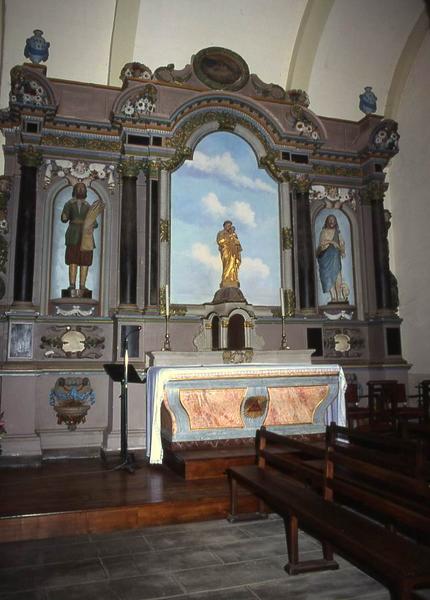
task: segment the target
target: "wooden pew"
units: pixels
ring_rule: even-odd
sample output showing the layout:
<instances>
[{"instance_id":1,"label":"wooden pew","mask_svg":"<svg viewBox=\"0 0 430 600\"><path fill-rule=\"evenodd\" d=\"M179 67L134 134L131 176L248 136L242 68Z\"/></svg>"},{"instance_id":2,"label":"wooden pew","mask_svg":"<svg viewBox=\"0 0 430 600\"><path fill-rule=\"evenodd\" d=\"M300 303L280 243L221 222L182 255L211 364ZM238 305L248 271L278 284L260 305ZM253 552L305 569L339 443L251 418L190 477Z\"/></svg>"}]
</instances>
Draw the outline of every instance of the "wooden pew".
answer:
<instances>
[{"instance_id":1,"label":"wooden pew","mask_svg":"<svg viewBox=\"0 0 430 600\"><path fill-rule=\"evenodd\" d=\"M341 446L336 444L328 447L325 465L325 476L324 493L329 499L333 499L333 493L336 500L353 507L362 514L377 520L394 531L402 532L422 543L430 546L430 489L427 483L420 480L386 468L367 460L361 460L347 451Z\"/></svg>"},{"instance_id":2,"label":"wooden pew","mask_svg":"<svg viewBox=\"0 0 430 600\"><path fill-rule=\"evenodd\" d=\"M390 590L392 599L409 600L414 589L430 587L430 549L393 532L362 515L355 513L333 501L337 467L334 461L333 451L327 452L323 496L289 476L292 461L286 460L288 471L283 470L285 465L279 452L270 452L268 446L274 442L279 446L281 437L262 429L259 436L258 464L234 467L227 469L231 492L231 520L237 520L237 485L245 487L284 519L287 539L288 557L286 571L291 574L338 568L333 558L333 549L352 563L386 585ZM323 542L323 557L319 560L301 561L299 557L298 526ZM414 510L410 505L408 519L413 520ZM367 493L377 496L377 490L373 489ZM350 463L348 469L358 466ZM411 482L402 481L406 485Z\"/></svg>"},{"instance_id":3,"label":"wooden pew","mask_svg":"<svg viewBox=\"0 0 430 600\"><path fill-rule=\"evenodd\" d=\"M426 456L425 444L422 440L400 439L393 435L382 435L376 432L366 432L353 430L331 423L327 430L327 444L332 446L337 445L345 452L358 459L380 465L389 469L412 476L419 479L427 480L430 475L430 466Z\"/></svg>"}]
</instances>

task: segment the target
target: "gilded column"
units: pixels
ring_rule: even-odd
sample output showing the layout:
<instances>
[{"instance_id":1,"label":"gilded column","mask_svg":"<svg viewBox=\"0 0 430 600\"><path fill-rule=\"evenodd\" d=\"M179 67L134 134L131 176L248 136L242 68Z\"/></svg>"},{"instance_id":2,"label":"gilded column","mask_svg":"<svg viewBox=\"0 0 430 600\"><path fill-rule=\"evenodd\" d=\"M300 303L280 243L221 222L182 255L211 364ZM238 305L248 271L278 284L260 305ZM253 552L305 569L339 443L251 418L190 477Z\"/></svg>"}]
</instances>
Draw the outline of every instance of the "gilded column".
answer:
<instances>
[{"instance_id":1,"label":"gilded column","mask_svg":"<svg viewBox=\"0 0 430 600\"><path fill-rule=\"evenodd\" d=\"M21 166L21 173L16 236L15 249L14 282L14 302L32 302L33 288L35 241L37 184L37 169L43 163L42 152L30 146L19 151L18 160Z\"/></svg>"},{"instance_id":2,"label":"gilded column","mask_svg":"<svg viewBox=\"0 0 430 600\"><path fill-rule=\"evenodd\" d=\"M388 185L381 181L372 181L367 187L363 194L363 198L364 202L370 205L371 209L374 265L376 301L378 310L392 310L393 304L389 264L389 253L386 224L384 210L384 195Z\"/></svg>"},{"instance_id":3,"label":"gilded column","mask_svg":"<svg viewBox=\"0 0 430 600\"><path fill-rule=\"evenodd\" d=\"M123 161L120 165L120 169L122 177L121 223L120 230L120 303L122 305L136 305L137 301L137 187L136 187L138 175L142 165L132 157Z\"/></svg>"},{"instance_id":4,"label":"gilded column","mask_svg":"<svg viewBox=\"0 0 430 600\"><path fill-rule=\"evenodd\" d=\"M292 185L295 193L296 215L297 261L299 296L299 305L302 310L315 309L315 293L314 254L310 210L309 192L311 183L308 177L300 175L292 178Z\"/></svg>"}]
</instances>

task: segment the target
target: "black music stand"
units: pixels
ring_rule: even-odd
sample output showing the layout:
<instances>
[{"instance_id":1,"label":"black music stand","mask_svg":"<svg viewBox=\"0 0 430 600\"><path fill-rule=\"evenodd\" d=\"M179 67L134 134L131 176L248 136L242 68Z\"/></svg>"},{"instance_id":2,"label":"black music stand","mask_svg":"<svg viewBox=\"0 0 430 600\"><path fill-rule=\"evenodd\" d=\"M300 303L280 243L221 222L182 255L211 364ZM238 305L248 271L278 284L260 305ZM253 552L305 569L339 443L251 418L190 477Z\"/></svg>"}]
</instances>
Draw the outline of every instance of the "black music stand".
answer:
<instances>
[{"instance_id":1,"label":"black music stand","mask_svg":"<svg viewBox=\"0 0 430 600\"><path fill-rule=\"evenodd\" d=\"M146 378L142 379L138 374L133 365L128 364L127 369L124 364L111 363L103 365L106 372L113 381L121 383L121 392L120 396L121 400L121 462L115 469L125 469L132 474L137 467L133 455L128 452L127 430L128 430L127 420L128 416L128 383L144 383Z\"/></svg>"}]
</instances>

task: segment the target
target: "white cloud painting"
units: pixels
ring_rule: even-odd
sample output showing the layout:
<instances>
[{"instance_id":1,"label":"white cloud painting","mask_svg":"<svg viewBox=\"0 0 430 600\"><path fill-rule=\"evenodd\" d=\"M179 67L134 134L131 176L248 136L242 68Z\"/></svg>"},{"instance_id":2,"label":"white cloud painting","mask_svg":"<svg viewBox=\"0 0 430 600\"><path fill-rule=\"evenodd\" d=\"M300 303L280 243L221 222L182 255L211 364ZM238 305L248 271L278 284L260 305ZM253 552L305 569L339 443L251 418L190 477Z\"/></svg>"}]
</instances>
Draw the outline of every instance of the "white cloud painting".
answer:
<instances>
[{"instance_id":1,"label":"white cloud painting","mask_svg":"<svg viewBox=\"0 0 430 600\"><path fill-rule=\"evenodd\" d=\"M182 167L172 175L171 198L172 219L171 254L171 302L181 304L200 304L210 302L220 286L222 267L216 242L216 237L225 220L232 220L242 247L242 262L239 272L240 287L248 302L255 305L275 305L279 303L280 272L280 254L278 186L263 170L258 168L256 158L250 146L237 135L219 132L211 134L202 140L195 150L193 160L186 161Z\"/></svg>"}]
</instances>

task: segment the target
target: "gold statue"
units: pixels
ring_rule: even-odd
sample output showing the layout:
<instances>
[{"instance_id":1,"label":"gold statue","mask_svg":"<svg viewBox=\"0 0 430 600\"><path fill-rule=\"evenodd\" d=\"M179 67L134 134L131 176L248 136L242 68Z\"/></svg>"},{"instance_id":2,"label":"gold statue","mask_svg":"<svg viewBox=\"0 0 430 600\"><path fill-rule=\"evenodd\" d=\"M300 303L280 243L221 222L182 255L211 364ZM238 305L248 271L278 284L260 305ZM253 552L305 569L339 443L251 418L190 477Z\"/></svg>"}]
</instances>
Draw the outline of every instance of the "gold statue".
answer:
<instances>
[{"instance_id":1,"label":"gold statue","mask_svg":"<svg viewBox=\"0 0 430 600\"><path fill-rule=\"evenodd\" d=\"M66 252L65 255L65 261L69 268L69 290L75 290L78 268L80 268L79 279L79 289L83 292L89 292L85 286L89 267L92 263L93 257L93 250L95 246L93 230L98 227L97 216L104 210L104 204L99 198L91 205L86 201L87 193L87 189L85 183L78 181L73 188L73 194L71 199L65 204L61 215L61 219L64 223L69 222L65 237Z\"/></svg>"},{"instance_id":2,"label":"gold statue","mask_svg":"<svg viewBox=\"0 0 430 600\"><path fill-rule=\"evenodd\" d=\"M231 221L225 221L223 224L223 228L217 235L217 242L220 253L223 268L222 279L220 286L221 288L232 287L240 287L238 277L238 273L241 262L241 254L242 248L234 227Z\"/></svg>"}]
</instances>

